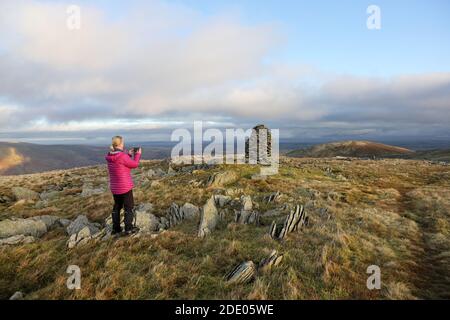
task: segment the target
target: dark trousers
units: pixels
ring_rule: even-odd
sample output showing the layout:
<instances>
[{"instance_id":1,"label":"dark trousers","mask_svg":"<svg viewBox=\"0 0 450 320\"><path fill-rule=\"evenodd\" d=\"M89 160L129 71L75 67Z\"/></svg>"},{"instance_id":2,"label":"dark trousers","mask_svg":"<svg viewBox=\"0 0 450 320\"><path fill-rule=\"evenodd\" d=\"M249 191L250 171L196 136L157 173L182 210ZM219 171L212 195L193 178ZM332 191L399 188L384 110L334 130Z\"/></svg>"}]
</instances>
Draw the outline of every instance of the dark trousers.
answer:
<instances>
[{"instance_id":1,"label":"dark trousers","mask_svg":"<svg viewBox=\"0 0 450 320\"><path fill-rule=\"evenodd\" d=\"M134 202L133 193L131 189L130 191L124 194L117 195L113 195L114 199L114 205L112 214L113 226L114 231L121 232L120 221L120 212L122 208L124 208L125 214L124 222L125 224L125 230L128 231L133 228L133 222L134 212L133 214Z\"/></svg>"}]
</instances>

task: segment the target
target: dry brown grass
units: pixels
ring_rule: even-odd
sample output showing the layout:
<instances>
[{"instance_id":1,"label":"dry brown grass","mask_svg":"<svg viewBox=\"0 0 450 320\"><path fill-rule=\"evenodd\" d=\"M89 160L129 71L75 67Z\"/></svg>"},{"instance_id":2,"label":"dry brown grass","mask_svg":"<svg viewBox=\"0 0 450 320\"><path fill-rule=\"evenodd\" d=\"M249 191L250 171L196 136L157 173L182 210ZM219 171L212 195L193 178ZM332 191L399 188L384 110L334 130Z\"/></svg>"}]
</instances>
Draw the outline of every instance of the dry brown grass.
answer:
<instances>
[{"instance_id":1,"label":"dry brown grass","mask_svg":"<svg viewBox=\"0 0 450 320\"><path fill-rule=\"evenodd\" d=\"M450 168L421 161L395 160L366 160L342 161L331 159L283 159L279 174L262 181L250 179L258 168L247 166L225 166L162 178L157 187L151 187L152 179L145 178L145 171L160 166L167 169L167 163L155 161L144 162L135 175L139 182L135 190L136 202L152 202L156 213L161 216L173 201L180 205L187 201L200 206L214 193L232 194L235 199L244 194L251 195L262 213L285 203L289 207L303 203L310 217L310 226L300 232L291 234L282 242L272 240L267 234L272 219L282 220L289 209L274 218L263 218L260 226L234 224L232 210L207 239L196 238L197 221L187 221L153 239L149 237L121 239L89 244L69 251L64 247L67 237L61 229L53 231L34 244L0 248L0 298L6 298L17 290L23 291L28 298L69 299L310 299L388 299L447 298L450 291L450 179ZM0 193L9 196L12 185L24 186L40 192L48 189L50 185L64 188L61 196L51 200L43 209L36 209L34 203L24 203L20 205L0 204L0 217L25 217L44 214L52 214L71 218L84 213L92 220L100 222L111 213L112 199L109 193L83 198L79 196L83 184L103 185L107 183L105 166L98 166L42 174L0 178ZM238 263L249 259L257 263L274 248L284 255L283 264L267 273L260 274L254 282L244 285L227 285L222 277ZM235 170L241 178L237 181L218 190L203 187L210 175L221 170ZM76 264L82 269L82 290L71 291L66 288L66 269L69 264ZM370 291L366 288L367 267L373 264L380 266L382 274L382 289ZM262 196L281 190L282 196L279 204L265 204Z\"/></svg>"}]
</instances>

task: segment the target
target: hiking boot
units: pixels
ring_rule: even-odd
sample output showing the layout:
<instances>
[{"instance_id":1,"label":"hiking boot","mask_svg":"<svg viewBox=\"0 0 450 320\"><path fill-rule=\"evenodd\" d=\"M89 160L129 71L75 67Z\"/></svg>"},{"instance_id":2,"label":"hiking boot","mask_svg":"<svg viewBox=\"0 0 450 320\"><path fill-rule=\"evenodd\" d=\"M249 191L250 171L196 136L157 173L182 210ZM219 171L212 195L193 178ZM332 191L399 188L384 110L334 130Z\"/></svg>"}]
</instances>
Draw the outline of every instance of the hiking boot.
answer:
<instances>
[{"instance_id":1,"label":"hiking boot","mask_svg":"<svg viewBox=\"0 0 450 320\"><path fill-rule=\"evenodd\" d=\"M138 227L134 227L130 229L124 231L124 235L129 235L134 234L138 232L139 232L140 229Z\"/></svg>"},{"instance_id":2,"label":"hiking boot","mask_svg":"<svg viewBox=\"0 0 450 320\"><path fill-rule=\"evenodd\" d=\"M122 228L118 229L114 229L111 231L111 235L117 235L121 233L122 232Z\"/></svg>"}]
</instances>

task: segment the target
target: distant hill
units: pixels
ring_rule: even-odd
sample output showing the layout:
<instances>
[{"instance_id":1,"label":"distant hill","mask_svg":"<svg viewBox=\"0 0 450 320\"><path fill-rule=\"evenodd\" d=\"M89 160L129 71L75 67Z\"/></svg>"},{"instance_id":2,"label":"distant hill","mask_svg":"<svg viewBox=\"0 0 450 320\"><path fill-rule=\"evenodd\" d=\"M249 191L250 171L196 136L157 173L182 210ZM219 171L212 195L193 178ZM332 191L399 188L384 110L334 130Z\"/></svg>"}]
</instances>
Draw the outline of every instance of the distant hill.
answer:
<instances>
[{"instance_id":1,"label":"distant hill","mask_svg":"<svg viewBox=\"0 0 450 320\"><path fill-rule=\"evenodd\" d=\"M16 143L0 142L0 175L11 175L41 172L58 169L66 169L78 167L95 165L105 163L104 156L108 149L106 147L83 145L42 145L27 143ZM168 156L171 152L167 148L161 147L143 147L143 159L161 159Z\"/></svg>"},{"instance_id":2,"label":"distant hill","mask_svg":"<svg viewBox=\"0 0 450 320\"><path fill-rule=\"evenodd\" d=\"M391 157L395 156L404 157L413 155L415 152L409 149L368 141L342 141L316 145L308 148L295 150L289 152L285 155L293 157L316 157L314 158L343 156L344 157L357 157L361 158L372 157Z\"/></svg>"}]
</instances>

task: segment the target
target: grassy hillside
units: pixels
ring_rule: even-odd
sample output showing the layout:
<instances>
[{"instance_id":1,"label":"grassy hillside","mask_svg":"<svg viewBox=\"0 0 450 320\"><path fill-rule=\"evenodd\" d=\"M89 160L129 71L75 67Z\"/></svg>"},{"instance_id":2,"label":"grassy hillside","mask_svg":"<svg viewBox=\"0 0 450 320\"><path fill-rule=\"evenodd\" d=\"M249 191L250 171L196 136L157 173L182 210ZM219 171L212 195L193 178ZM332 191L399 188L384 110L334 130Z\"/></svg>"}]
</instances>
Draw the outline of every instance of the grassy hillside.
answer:
<instances>
[{"instance_id":1,"label":"grassy hillside","mask_svg":"<svg viewBox=\"0 0 450 320\"><path fill-rule=\"evenodd\" d=\"M287 156L296 157L334 157L338 156L349 157L360 157L364 158L379 157L390 157L395 155L402 156L412 154L415 152L405 148L367 141L344 141L342 142L335 142L316 145L309 148L294 150L286 154Z\"/></svg>"},{"instance_id":2,"label":"grassy hillside","mask_svg":"<svg viewBox=\"0 0 450 320\"><path fill-rule=\"evenodd\" d=\"M107 147L92 146L86 145L42 145L26 143L14 143L0 142L0 175L8 175L34 173L58 169L65 169L77 167L90 166L104 163L104 156L108 149ZM144 149L143 157L149 159L160 159L168 156L169 152L167 147L153 147Z\"/></svg>"},{"instance_id":3,"label":"grassy hillside","mask_svg":"<svg viewBox=\"0 0 450 320\"><path fill-rule=\"evenodd\" d=\"M221 166L157 178L146 176L149 169L161 168L166 172L169 164L158 161L145 161L135 173L137 184L135 195L137 203L152 202L155 215L163 215L172 202L182 204L187 201L201 207L211 195L219 193L238 198L242 195L250 195L262 217L260 225L235 224L232 206L225 211L217 229L204 239L197 237L198 221L186 221L162 233L138 238L122 238L90 243L69 250L65 247L68 237L61 227L51 231L34 243L0 247L0 298L4 299L20 289L27 299L218 299L381 299L450 298L450 167L421 161L401 160L364 160L343 161L332 159L301 159L283 158L279 174L263 180L255 180L250 177L259 170L249 166ZM54 188L61 194L39 207L34 201L0 203L0 219L48 214L71 218L83 213L94 221L102 223L111 212L112 198L108 192L84 198L80 196L83 185L107 186L107 169L102 166L0 178L0 194L13 199L11 187L24 186L39 192ZM270 272L260 275L252 283L228 285L223 278L236 264L248 260L258 261L269 254L274 248L284 255L282 263ZM303 204L310 218L308 227L291 234L282 242L271 239L267 234L272 220L282 220L295 204ZM204 185L211 174L226 170L235 171L240 179L222 188L209 188ZM71 291L66 288L66 267L71 264L79 265L82 272L82 290ZM366 268L371 265L379 265L382 275L382 290L368 290ZM273 203L267 204L263 197L277 191L282 195ZM274 216L263 215L273 209L278 209Z\"/></svg>"}]
</instances>

